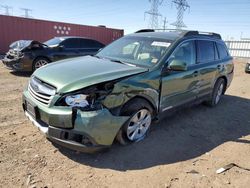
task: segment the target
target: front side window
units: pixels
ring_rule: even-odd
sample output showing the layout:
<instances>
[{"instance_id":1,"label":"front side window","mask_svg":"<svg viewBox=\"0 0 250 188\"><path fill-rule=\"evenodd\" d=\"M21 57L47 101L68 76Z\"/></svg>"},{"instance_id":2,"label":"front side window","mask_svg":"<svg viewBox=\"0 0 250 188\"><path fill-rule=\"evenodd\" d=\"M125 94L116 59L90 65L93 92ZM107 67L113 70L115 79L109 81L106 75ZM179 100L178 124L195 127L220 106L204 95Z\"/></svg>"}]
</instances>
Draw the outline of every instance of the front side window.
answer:
<instances>
[{"instance_id":1,"label":"front side window","mask_svg":"<svg viewBox=\"0 0 250 188\"><path fill-rule=\"evenodd\" d=\"M177 48L171 56L170 58L173 59L184 62L185 63L189 66L190 65L192 65L196 63L196 59L195 46L194 41L187 41L189 42L185 42L178 47Z\"/></svg>"},{"instance_id":2,"label":"front side window","mask_svg":"<svg viewBox=\"0 0 250 188\"><path fill-rule=\"evenodd\" d=\"M163 39L157 39L145 37L133 37L129 36L131 37L124 37L120 39L117 40L106 47L101 51L97 54L97 56L110 59L122 61L132 64L136 65L141 66L151 67L158 63L161 58L166 54L166 52L171 44L171 41L170 41Z\"/></svg>"},{"instance_id":3,"label":"front side window","mask_svg":"<svg viewBox=\"0 0 250 188\"><path fill-rule=\"evenodd\" d=\"M89 39L79 39L80 44L80 48L102 48L104 45L97 41Z\"/></svg>"},{"instance_id":4,"label":"front side window","mask_svg":"<svg viewBox=\"0 0 250 188\"><path fill-rule=\"evenodd\" d=\"M214 46L214 42L205 40L198 40L197 43L197 61L200 63L205 63L210 62L215 60L215 53Z\"/></svg>"},{"instance_id":5,"label":"front side window","mask_svg":"<svg viewBox=\"0 0 250 188\"><path fill-rule=\"evenodd\" d=\"M80 48L80 44L79 39L73 38L69 39L67 39L62 42L61 45L62 45L66 48L70 48L68 49L73 48Z\"/></svg>"}]
</instances>

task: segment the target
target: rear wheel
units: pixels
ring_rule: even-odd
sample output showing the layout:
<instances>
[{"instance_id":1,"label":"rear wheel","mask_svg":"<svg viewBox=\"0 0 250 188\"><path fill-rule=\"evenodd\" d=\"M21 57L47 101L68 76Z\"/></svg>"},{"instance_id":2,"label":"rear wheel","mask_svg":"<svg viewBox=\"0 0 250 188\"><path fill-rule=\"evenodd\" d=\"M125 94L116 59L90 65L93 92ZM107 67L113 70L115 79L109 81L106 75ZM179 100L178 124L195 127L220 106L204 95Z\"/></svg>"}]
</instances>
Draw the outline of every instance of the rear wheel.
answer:
<instances>
[{"instance_id":1,"label":"rear wheel","mask_svg":"<svg viewBox=\"0 0 250 188\"><path fill-rule=\"evenodd\" d=\"M33 71L34 71L43 66L48 64L49 63L48 59L41 57L42 58L37 58L33 63Z\"/></svg>"},{"instance_id":2,"label":"rear wheel","mask_svg":"<svg viewBox=\"0 0 250 188\"><path fill-rule=\"evenodd\" d=\"M134 99L128 103L124 106L121 112L121 115L126 116L130 116L130 118L123 126L119 131L116 138L120 144L124 145L142 140L147 134L150 128L152 120L152 116L153 112L151 105L145 100L141 99Z\"/></svg>"},{"instance_id":3,"label":"rear wheel","mask_svg":"<svg viewBox=\"0 0 250 188\"><path fill-rule=\"evenodd\" d=\"M207 101L206 100L206 104L207 104L212 107L217 105L219 102L221 98L224 93L225 87L226 87L225 84L225 80L223 78L219 78L216 82L213 90L211 98Z\"/></svg>"}]
</instances>

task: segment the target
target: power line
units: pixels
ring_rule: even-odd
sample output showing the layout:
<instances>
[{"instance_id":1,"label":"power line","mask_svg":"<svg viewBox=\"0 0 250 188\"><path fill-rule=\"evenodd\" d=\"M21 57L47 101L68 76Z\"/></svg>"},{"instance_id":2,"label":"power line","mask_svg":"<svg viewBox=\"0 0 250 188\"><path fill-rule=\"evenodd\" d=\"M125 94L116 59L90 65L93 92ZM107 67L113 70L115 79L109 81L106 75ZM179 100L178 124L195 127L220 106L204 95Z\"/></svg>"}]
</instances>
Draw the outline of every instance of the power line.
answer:
<instances>
[{"instance_id":1,"label":"power line","mask_svg":"<svg viewBox=\"0 0 250 188\"><path fill-rule=\"evenodd\" d=\"M24 15L22 15L23 17L28 18L32 18L32 16L30 16L29 12L32 12L32 9L24 8L19 8L24 11Z\"/></svg>"},{"instance_id":2,"label":"power line","mask_svg":"<svg viewBox=\"0 0 250 188\"><path fill-rule=\"evenodd\" d=\"M166 16L163 21L163 26L164 32L166 30L167 26L165 25L169 22L166 20Z\"/></svg>"},{"instance_id":3,"label":"power line","mask_svg":"<svg viewBox=\"0 0 250 188\"><path fill-rule=\"evenodd\" d=\"M4 14L9 16L10 15L11 15L9 10L12 10L13 12L13 7L6 5L1 5L1 7L5 9L5 13Z\"/></svg>"},{"instance_id":4,"label":"power line","mask_svg":"<svg viewBox=\"0 0 250 188\"><path fill-rule=\"evenodd\" d=\"M176 26L176 29L180 29L184 27L186 27L186 26L183 21L183 17L184 13L187 9L187 8L191 8L190 7L187 1L185 0L173 0L172 2L174 3L177 9L177 20L173 23L170 25Z\"/></svg>"},{"instance_id":5,"label":"power line","mask_svg":"<svg viewBox=\"0 0 250 188\"><path fill-rule=\"evenodd\" d=\"M149 24L149 28L154 29L158 29L159 24L158 22L158 18L162 16L159 12L159 10L158 9L161 4L162 4L163 0L149 0L150 3L151 1L151 7L149 11L145 11L144 15L146 14L150 15Z\"/></svg>"}]
</instances>

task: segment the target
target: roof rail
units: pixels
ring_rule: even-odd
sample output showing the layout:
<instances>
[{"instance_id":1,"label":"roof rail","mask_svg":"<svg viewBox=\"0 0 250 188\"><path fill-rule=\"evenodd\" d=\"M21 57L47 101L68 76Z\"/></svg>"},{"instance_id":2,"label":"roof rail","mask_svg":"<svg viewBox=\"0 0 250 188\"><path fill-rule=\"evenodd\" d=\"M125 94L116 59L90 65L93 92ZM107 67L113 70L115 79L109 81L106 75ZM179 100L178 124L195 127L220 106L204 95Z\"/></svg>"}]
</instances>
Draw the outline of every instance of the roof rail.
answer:
<instances>
[{"instance_id":1,"label":"roof rail","mask_svg":"<svg viewBox=\"0 0 250 188\"><path fill-rule=\"evenodd\" d=\"M196 31L188 31L182 36L193 36L197 35L202 36L208 36L216 38L221 39L221 35L216 33L210 32Z\"/></svg>"},{"instance_id":2,"label":"roof rail","mask_svg":"<svg viewBox=\"0 0 250 188\"><path fill-rule=\"evenodd\" d=\"M183 33L182 37L183 35L184 37L191 36L197 36L195 35L202 36L208 36L213 37L219 39L221 39L221 35L216 33L210 32L196 31L192 30L188 30L172 29L142 29L135 32L136 33L150 32L165 31L174 31Z\"/></svg>"},{"instance_id":3,"label":"roof rail","mask_svg":"<svg viewBox=\"0 0 250 188\"><path fill-rule=\"evenodd\" d=\"M171 29L142 29L135 32L136 33L149 32L164 31L177 31L181 32L185 31L189 31L190 30L185 30Z\"/></svg>"},{"instance_id":4,"label":"roof rail","mask_svg":"<svg viewBox=\"0 0 250 188\"><path fill-rule=\"evenodd\" d=\"M134 33L138 33L149 32L155 32L155 30L153 29L142 29L137 31Z\"/></svg>"}]
</instances>

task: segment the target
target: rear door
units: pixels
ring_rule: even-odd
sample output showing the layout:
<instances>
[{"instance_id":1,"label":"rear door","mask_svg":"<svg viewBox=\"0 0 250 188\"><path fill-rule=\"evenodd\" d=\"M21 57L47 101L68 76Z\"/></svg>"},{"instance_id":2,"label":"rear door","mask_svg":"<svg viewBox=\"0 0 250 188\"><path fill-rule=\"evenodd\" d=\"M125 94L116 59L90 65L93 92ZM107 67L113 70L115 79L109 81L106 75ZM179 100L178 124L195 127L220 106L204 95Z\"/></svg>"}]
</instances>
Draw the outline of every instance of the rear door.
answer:
<instances>
[{"instance_id":1,"label":"rear door","mask_svg":"<svg viewBox=\"0 0 250 188\"><path fill-rule=\"evenodd\" d=\"M168 63L173 59L179 60L187 64L187 71L168 71L162 74L162 83L160 105L161 111L165 111L170 109L181 105L194 100L197 98L198 93L199 73L196 61L196 54L195 41L191 40L182 43L176 48L170 57L167 63Z\"/></svg>"},{"instance_id":2,"label":"rear door","mask_svg":"<svg viewBox=\"0 0 250 188\"><path fill-rule=\"evenodd\" d=\"M199 92L198 97L202 97L212 93L214 82L217 72L223 69L223 65L219 60L217 49L214 41L208 40L198 40L196 41L197 49L197 62L199 66L200 77L199 86Z\"/></svg>"}]
</instances>

